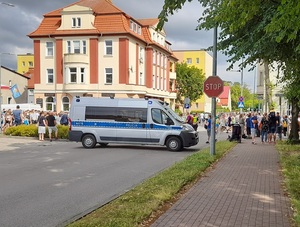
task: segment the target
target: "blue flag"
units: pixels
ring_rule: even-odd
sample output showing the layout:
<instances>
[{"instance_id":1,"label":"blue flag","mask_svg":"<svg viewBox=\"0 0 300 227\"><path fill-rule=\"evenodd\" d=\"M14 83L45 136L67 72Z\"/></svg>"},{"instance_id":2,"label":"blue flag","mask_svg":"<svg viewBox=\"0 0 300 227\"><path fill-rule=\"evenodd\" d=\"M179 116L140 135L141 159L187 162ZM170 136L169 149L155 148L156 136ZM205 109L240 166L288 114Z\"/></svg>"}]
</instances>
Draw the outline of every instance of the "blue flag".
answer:
<instances>
[{"instance_id":1,"label":"blue flag","mask_svg":"<svg viewBox=\"0 0 300 227\"><path fill-rule=\"evenodd\" d=\"M15 98L15 99L21 96L21 93L20 93L18 88L16 83L15 85L11 86L10 90L11 90L13 98Z\"/></svg>"}]
</instances>

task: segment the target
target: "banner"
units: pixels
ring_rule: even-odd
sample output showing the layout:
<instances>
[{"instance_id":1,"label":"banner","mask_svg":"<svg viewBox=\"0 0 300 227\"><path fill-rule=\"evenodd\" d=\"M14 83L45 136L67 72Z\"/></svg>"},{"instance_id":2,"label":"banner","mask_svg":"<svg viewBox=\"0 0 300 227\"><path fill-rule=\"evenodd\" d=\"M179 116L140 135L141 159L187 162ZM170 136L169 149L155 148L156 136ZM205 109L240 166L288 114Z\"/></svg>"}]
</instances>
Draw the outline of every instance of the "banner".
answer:
<instances>
[{"instance_id":1,"label":"banner","mask_svg":"<svg viewBox=\"0 0 300 227\"><path fill-rule=\"evenodd\" d=\"M13 98L15 98L15 99L21 96L21 93L20 93L18 88L16 83L15 85L11 86L10 90L11 90Z\"/></svg>"}]
</instances>

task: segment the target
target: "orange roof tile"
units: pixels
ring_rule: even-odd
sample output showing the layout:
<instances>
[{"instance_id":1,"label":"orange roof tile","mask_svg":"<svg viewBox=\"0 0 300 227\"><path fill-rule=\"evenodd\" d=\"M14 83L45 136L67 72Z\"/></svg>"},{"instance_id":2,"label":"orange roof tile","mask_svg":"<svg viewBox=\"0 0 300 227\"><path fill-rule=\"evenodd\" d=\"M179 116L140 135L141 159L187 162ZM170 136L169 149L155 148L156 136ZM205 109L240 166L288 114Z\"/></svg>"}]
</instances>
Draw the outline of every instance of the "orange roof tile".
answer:
<instances>
[{"instance_id":1,"label":"orange roof tile","mask_svg":"<svg viewBox=\"0 0 300 227\"><path fill-rule=\"evenodd\" d=\"M229 97L230 86L224 86L223 92L220 94L219 98L222 99L228 99Z\"/></svg>"},{"instance_id":2,"label":"orange roof tile","mask_svg":"<svg viewBox=\"0 0 300 227\"><path fill-rule=\"evenodd\" d=\"M157 18L154 18L150 19L139 19L137 20L141 25L146 26L151 26L156 25L159 21L159 19Z\"/></svg>"},{"instance_id":3,"label":"orange roof tile","mask_svg":"<svg viewBox=\"0 0 300 227\"><path fill-rule=\"evenodd\" d=\"M142 19L136 20L125 13L115 6L113 4L111 0L80 0L65 7L55 10L44 15L44 18L41 23L39 27L34 31L28 35L30 38L51 36L74 35L101 35L110 34L108 35L125 34L130 35L148 44L148 45L153 45L169 53L172 53L167 48L157 43L152 41L151 36L149 32L148 27L154 25L158 23L158 18L150 19ZM74 5L78 5L88 7L92 9L95 15L95 19L94 24L95 29L79 29L57 30L61 24L61 12L64 8L69 7ZM138 34L130 29L130 20L133 20L137 23L141 25L142 29L141 35Z\"/></svg>"}]
</instances>

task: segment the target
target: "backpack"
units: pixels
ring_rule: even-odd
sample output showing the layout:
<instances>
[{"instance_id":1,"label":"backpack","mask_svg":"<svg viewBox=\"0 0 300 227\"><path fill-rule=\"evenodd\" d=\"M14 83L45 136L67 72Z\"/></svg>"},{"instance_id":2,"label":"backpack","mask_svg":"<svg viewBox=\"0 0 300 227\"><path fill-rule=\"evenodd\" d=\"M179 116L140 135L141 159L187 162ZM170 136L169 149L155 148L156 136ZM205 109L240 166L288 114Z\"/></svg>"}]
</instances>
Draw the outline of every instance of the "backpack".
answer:
<instances>
[{"instance_id":1,"label":"backpack","mask_svg":"<svg viewBox=\"0 0 300 227\"><path fill-rule=\"evenodd\" d=\"M282 125L284 128L287 128L287 121L288 120L284 119Z\"/></svg>"},{"instance_id":2,"label":"backpack","mask_svg":"<svg viewBox=\"0 0 300 227\"><path fill-rule=\"evenodd\" d=\"M67 124L68 122L68 116L65 114L64 113L61 117L60 122L60 124L64 125L62 124Z\"/></svg>"}]
</instances>

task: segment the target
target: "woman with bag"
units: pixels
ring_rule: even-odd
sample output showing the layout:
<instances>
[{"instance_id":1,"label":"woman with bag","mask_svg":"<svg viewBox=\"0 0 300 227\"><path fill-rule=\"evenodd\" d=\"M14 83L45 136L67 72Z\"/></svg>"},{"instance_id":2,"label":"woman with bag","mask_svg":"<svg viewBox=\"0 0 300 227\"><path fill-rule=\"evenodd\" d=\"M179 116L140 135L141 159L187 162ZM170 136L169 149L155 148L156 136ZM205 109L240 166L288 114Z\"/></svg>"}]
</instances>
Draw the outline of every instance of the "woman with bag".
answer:
<instances>
[{"instance_id":1,"label":"woman with bag","mask_svg":"<svg viewBox=\"0 0 300 227\"><path fill-rule=\"evenodd\" d=\"M40 114L39 118L38 119L38 124L37 122L38 128L39 140L42 141L44 140L44 136L46 132L46 118L44 113L43 110Z\"/></svg>"},{"instance_id":2,"label":"woman with bag","mask_svg":"<svg viewBox=\"0 0 300 227\"><path fill-rule=\"evenodd\" d=\"M268 114L266 113L264 113L263 117L260 124L261 132L261 141L262 143L266 143L268 139L269 125Z\"/></svg>"}]
</instances>

